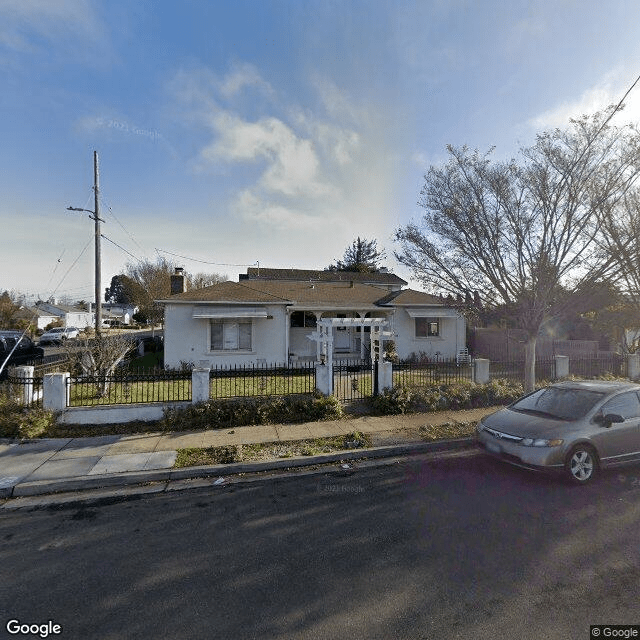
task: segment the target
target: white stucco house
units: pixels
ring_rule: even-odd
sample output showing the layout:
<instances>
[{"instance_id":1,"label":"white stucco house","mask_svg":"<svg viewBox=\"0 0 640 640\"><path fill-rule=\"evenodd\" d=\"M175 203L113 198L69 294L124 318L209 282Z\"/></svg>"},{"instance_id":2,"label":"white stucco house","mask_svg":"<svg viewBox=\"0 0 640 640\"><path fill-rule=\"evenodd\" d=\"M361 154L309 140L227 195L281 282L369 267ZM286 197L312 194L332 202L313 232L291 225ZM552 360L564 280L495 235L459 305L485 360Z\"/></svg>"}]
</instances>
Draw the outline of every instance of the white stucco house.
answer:
<instances>
[{"instance_id":1,"label":"white stucco house","mask_svg":"<svg viewBox=\"0 0 640 640\"><path fill-rule=\"evenodd\" d=\"M56 322L60 318L55 314L43 310L36 307L21 307L19 311L17 312L15 317L26 321L31 325L35 325L38 330L43 330L50 324Z\"/></svg>"},{"instance_id":2,"label":"white stucco house","mask_svg":"<svg viewBox=\"0 0 640 640\"><path fill-rule=\"evenodd\" d=\"M130 325L133 319L133 315L139 311L138 306L124 303L102 303L101 307L103 320L114 320L126 325Z\"/></svg>"},{"instance_id":3,"label":"white stucco house","mask_svg":"<svg viewBox=\"0 0 640 640\"><path fill-rule=\"evenodd\" d=\"M407 283L394 274L275 269L248 269L237 282L228 281L198 290L186 291L182 271L178 269L172 279L172 291L177 291L169 299L158 301L165 305L165 367L176 367L188 362L201 367L219 367L247 364L289 364L301 361L316 361L318 344L311 338L321 318L354 318L350 326L333 326L333 359L365 358L369 356L369 326L358 326L358 319L382 318L393 335L396 351L401 359L421 352L433 358L455 358L465 347L465 321L461 315L438 298L422 292L403 288Z\"/></svg>"},{"instance_id":4,"label":"white stucco house","mask_svg":"<svg viewBox=\"0 0 640 640\"><path fill-rule=\"evenodd\" d=\"M40 301L36 302L36 307L47 314L54 316L61 321L64 327L74 327L80 329L93 326L94 322L94 314L90 309L91 305L89 303L87 309L59 303L54 299L46 301Z\"/></svg>"}]
</instances>

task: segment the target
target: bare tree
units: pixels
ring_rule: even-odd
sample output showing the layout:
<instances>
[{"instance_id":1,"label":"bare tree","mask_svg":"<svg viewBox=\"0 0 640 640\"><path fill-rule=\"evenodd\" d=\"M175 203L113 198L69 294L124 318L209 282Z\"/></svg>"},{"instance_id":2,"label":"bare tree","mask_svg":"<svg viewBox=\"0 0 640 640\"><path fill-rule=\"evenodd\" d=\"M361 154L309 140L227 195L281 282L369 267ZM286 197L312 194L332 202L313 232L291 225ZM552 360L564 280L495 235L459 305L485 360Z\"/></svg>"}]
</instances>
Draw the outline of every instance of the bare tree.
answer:
<instances>
[{"instance_id":1,"label":"bare tree","mask_svg":"<svg viewBox=\"0 0 640 640\"><path fill-rule=\"evenodd\" d=\"M164 306L155 304L155 300L166 299L171 295L171 276L174 272L177 265L172 261L159 256L155 263L149 260L141 261L135 264L127 264L127 274L118 279L127 284L129 295L145 316L154 324L163 321ZM201 288L227 280L226 276L214 273L198 273L194 275L187 275L188 288Z\"/></svg>"},{"instance_id":2,"label":"bare tree","mask_svg":"<svg viewBox=\"0 0 640 640\"><path fill-rule=\"evenodd\" d=\"M190 289L200 289L214 285L229 280L228 276L215 273L200 272L192 275L187 273L188 287Z\"/></svg>"},{"instance_id":3,"label":"bare tree","mask_svg":"<svg viewBox=\"0 0 640 640\"><path fill-rule=\"evenodd\" d=\"M606 220L606 233L602 244L619 267L619 274L618 285L624 297L624 303L635 309L636 315L640 312L640 191L635 190L625 196L610 216Z\"/></svg>"},{"instance_id":4,"label":"bare tree","mask_svg":"<svg viewBox=\"0 0 640 640\"><path fill-rule=\"evenodd\" d=\"M77 374L92 377L95 381L99 397L106 395L109 389L109 378L113 373L116 367L134 346L135 342L129 335L100 333L96 337L85 339L72 343L68 341L63 344L72 371Z\"/></svg>"},{"instance_id":5,"label":"bare tree","mask_svg":"<svg viewBox=\"0 0 640 640\"><path fill-rule=\"evenodd\" d=\"M143 314L154 324L161 321L163 316L163 308L159 305L155 304L154 300L165 299L169 297L171 288L171 276L175 268L173 263L163 257L158 257L155 263L149 260L141 261L135 264L127 264L126 275L138 285L135 289L139 298L135 301Z\"/></svg>"},{"instance_id":6,"label":"bare tree","mask_svg":"<svg viewBox=\"0 0 640 640\"><path fill-rule=\"evenodd\" d=\"M535 352L538 333L548 319L588 298L592 290L617 273L618 266L603 242L609 217L632 187L640 171L640 134L630 125L619 128L608 123L619 106L604 111L572 121L566 130L556 130L538 135L535 145L520 151L520 159L503 162L492 161L490 152L484 155L466 148L448 147L450 159L445 166L429 168L419 203L426 211L420 225L412 223L396 231L401 250L395 254L400 262L410 267L429 291L462 295L477 291L483 305L508 307L527 336L525 348L525 389L533 390L535 382Z\"/></svg>"}]
</instances>

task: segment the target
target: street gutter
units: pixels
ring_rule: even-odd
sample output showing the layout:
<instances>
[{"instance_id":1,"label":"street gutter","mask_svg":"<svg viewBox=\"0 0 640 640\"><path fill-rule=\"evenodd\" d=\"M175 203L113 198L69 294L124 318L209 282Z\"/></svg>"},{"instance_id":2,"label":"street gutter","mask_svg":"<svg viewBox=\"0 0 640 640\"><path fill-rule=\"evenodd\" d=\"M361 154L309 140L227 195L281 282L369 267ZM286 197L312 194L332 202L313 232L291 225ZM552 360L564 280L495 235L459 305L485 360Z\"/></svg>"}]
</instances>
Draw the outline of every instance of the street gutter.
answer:
<instances>
[{"instance_id":1,"label":"street gutter","mask_svg":"<svg viewBox=\"0 0 640 640\"><path fill-rule=\"evenodd\" d=\"M456 439L347 450L332 453L255 462L248 462L133 472L125 472L92 476L86 476L19 483L9 488L2 497L8 499L0 505L0 509L15 508L21 505L12 506L16 499L39 496L49 496L54 499L56 494L106 489L115 490L124 488L127 494L135 493L135 487L142 488L140 493L154 493L173 490L172 484L197 479L234 477L246 474L257 474L270 471L296 469L371 459L375 460L419 454L454 452L477 447L475 437ZM72 501L73 497L64 500Z\"/></svg>"}]
</instances>

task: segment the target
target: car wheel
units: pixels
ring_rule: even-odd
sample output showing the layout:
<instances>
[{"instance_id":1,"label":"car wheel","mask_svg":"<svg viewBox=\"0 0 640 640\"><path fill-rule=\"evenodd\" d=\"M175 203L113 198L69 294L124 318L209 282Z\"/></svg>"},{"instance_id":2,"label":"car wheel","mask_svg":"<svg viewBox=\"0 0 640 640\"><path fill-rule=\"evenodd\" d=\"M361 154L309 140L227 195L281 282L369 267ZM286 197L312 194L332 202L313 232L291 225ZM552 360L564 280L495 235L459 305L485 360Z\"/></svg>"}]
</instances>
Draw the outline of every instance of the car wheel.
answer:
<instances>
[{"instance_id":1,"label":"car wheel","mask_svg":"<svg viewBox=\"0 0 640 640\"><path fill-rule=\"evenodd\" d=\"M581 484L585 484L593 479L597 471L598 465L597 456L593 448L587 445L576 445L569 453L566 460L565 468L571 480L576 483Z\"/></svg>"}]
</instances>

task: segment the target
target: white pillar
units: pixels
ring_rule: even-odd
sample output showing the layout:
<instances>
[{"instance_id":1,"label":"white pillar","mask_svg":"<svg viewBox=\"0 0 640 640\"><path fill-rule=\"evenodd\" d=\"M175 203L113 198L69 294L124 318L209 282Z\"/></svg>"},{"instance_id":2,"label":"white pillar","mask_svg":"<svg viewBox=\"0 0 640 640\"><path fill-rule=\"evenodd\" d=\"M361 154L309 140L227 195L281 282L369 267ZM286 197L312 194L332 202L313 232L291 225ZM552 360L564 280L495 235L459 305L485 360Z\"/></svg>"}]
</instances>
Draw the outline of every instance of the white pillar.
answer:
<instances>
[{"instance_id":1,"label":"white pillar","mask_svg":"<svg viewBox=\"0 0 640 640\"><path fill-rule=\"evenodd\" d=\"M33 400L33 388L34 366L19 366L14 368L14 376L21 380L20 387L20 400L23 405L30 405Z\"/></svg>"},{"instance_id":2,"label":"white pillar","mask_svg":"<svg viewBox=\"0 0 640 640\"><path fill-rule=\"evenodd\" d=\"M62 373L53 373L45 375L43 381L43 408L54 411L64 411L67 407L69 403L69 389L68 380L71 375L67 372Z\"/></svg>"},{"instance_id":3,"label":"white pillar","mask_svg":"<svg viewBox=\"0 0 640 640\"><path fill-rule=\"evenodd\" d=\"M379 391L382 392L386 389L393 389L393 366L392 362L381 359L378 362L378 383Z\"/></svg>"},{"instance_id":4,"label":"white pillar","mask_svg":"<svg viewBox=\"0 0 640 640\"><path fill-rule=\"evenodd\" d=\"M333 365L328 363L326 364L316 364L316 390L326 396L333 395Z\"/></svg>"},{"instance_id":5,"label":"white pillar","mask_svg":"<svg viewBox=\"0 0 640 640\"><path fill-rule=\"evenodd\" d=\"M197 403L209 401L210 393L209 380L210 368L194 368L192 371L192 403Z\"/></svg>"},{"instance_id":6,"label":"white pillar","mask_svg":"<svg viewBox=\"0 0 640 640\"><path fill-rule=\"evenodd\" d=\"M554 357L555 371L555 378L558 379L565 378L569 376L569 356L555 355Z\"/></svg>"},{"instance_id":7,"label":"white pillar","mask_svg":"<svg viewBox=\"0 0 640 640\"><path fill-rule=\"evenodd\" d=\"M632 380L640 378L640 353L627 354L627 360L628 370L627 377Z\"/></svg>"},{"instance_id":8,"label":"white pillar","mask_svg":"<svg viewBox=\"0 0 640 640\"><path fill-rule=\"evenodd\" d=\"M473 360L473 379L475 383L480 384L484 384L490 382L490 361L487 359L476 358L478 359Z\"/></svg>"}]
</instances>

